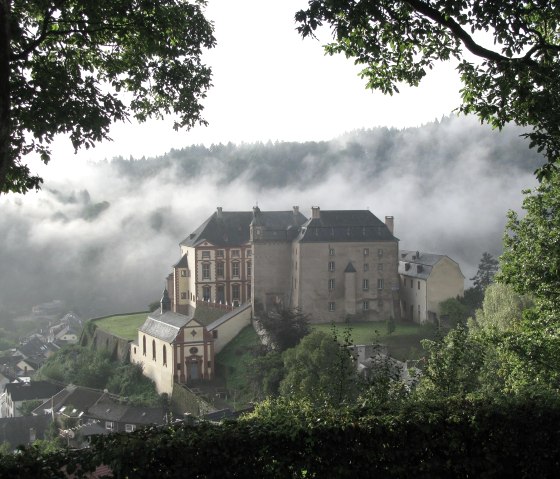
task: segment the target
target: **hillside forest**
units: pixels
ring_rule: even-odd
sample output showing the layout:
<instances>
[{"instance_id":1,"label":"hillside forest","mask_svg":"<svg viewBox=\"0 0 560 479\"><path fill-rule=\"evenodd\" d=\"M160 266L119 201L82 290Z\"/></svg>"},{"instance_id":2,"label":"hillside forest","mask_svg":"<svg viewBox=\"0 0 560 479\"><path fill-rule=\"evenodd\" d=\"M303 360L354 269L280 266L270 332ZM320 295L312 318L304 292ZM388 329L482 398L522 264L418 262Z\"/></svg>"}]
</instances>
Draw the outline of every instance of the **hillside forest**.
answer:
<instances>
[{"instance_id":1,"label":"hillside forest","mask_svg":"<svg viewBox=\"0 0 560 479\"><path fill-rule=\"evenodd\" d=\"M446 117L419 127L402 129L376 128L349 132L330 141L297 143L283 142L244 144L192 145L155 158L113 158L99 163L75 164L71 158L54 158L44 174L43 190L22 195L10 194L1 197L0 239L4 247L0 252L0 319L12 319L27 314L33 305L58 298L85 318L121 312L141 311L160 297L163 281L179 254L178 244L219 206L231 211L251 209L254 205L271 210L289 209L296 204L307 216L313 204L325 209L370 209L377 217L395 216L395 232L402 248L445 254L457 261L468 279L476 273L478 260L485 250L497 258L502 250L502 236L508 209L520 210L523 189L537 184L532 172L542 163L542 157L528 146L521 129L510 125L498 132L470 117Z\"/></svg>"}]
</instances>

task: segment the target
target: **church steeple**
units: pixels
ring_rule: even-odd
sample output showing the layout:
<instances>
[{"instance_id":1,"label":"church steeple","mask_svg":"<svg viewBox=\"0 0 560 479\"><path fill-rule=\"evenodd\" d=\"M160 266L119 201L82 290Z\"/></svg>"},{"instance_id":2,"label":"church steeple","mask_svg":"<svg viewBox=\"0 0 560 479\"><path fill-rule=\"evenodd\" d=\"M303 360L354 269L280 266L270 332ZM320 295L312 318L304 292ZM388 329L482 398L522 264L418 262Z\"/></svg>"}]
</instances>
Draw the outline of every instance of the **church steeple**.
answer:
<instances>
[{"instance_id":1,"label":"church steeple","mask_svg":"<svg viewBox=\"0 0 560 479\"><path fill-rule=\"evenodd\" d=\"M168 292L167 288L164 288L164 289L160 303L161 307L160 310L162 315L166 312L171 310L171 303Z\"/></svg>"}]
</instances>

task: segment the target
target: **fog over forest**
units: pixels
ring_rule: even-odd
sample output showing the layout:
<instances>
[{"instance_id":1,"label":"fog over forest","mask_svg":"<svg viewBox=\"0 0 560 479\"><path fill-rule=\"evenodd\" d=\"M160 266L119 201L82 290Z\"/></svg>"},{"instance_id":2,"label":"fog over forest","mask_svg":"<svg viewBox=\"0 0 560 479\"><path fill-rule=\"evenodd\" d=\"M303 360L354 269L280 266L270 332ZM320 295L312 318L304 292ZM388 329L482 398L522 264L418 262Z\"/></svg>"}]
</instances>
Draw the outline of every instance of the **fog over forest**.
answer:
<instances>
[{"instance_id":1,"label":"fog over forest","mask_svg":"<svg viewBox=\"0 0 560 479\"><path fill-rule=\"evenodd\" d=\"M499 256L507 209L520 209L523 190L537 185L532 172L545 160L529 148L527 141L518 137L522 130L511 126L498 133L470 118L448 118L417 128L400 130L383 128L350 132L328 142L192 146L152 159L118 159L88 164L56 158L44 171L45 183L41 192L0 197L0 315L28 311L34 304L60 298L86 318L105 314L146 310L149 303L158 300L171 267L179 258L179 243L219 206L228 211L250 210L256 203L263 210L287 210L298 204L302 213L309 217L311 205L327 209L369 209L382 220L386 214L395 216L395 234L400 240L400 248L445 254L458 261L467 279L473 276L483 251ZM70 164L62 177L56 161Z\"/></svg>"}]
</instances>

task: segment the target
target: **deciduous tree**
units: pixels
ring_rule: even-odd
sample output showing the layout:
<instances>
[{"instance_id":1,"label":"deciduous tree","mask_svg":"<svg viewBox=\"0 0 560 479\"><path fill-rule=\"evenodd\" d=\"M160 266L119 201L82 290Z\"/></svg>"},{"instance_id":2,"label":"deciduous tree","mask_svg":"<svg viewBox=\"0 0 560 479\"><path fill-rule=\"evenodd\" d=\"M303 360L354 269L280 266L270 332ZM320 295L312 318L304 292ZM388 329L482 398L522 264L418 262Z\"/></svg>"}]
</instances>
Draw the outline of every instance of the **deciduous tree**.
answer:
<instances>
[{"instance_id":1,"label":"deciduous tree","mask_svg":"<svg viewBox=\"0 0 560 479\"><path fill-rule=\"evenodd\" d=\"M543 152L548 162L538 172L539 178L550 175L560 154L560 61L560 10L556 1L545 0L310 0L308 9L296 13L299 31L304 37L311 36L323 23L332 27L334 41L325 47L328 54L343 53L364 67L360 75L367 80L367 86L389 94L398 93L398 84L402 82L416 86L436 62L456 59L463 86L460 112L476 114L481 120L499 128L510 122L533 128L528 134L532 146ZM489 36L490 42L483 41Z\"/></svg>"},{"instance_id":2,"label":"deciduous tree","mask_svg":"<svg viewBox=\"0 0 560 479\"><path fill-rule=\"evenodd\" d=\"M109 127L115 121L126 120L131 116L140 121L153 117L160 118L165 114L176 114L175 129L203 123L201 101L210 85L211 70L201 63L202 49L212 47L215 43L212 26L202 14L203 0L0 0L0 193L10 191L23 192L40 186L42 179L32 173L22 159L33 151L47 164L51 155L49 145L57 134L68 134L75 149L92 146L101 139L108 139Z\"/></svg>"}]
</instances>

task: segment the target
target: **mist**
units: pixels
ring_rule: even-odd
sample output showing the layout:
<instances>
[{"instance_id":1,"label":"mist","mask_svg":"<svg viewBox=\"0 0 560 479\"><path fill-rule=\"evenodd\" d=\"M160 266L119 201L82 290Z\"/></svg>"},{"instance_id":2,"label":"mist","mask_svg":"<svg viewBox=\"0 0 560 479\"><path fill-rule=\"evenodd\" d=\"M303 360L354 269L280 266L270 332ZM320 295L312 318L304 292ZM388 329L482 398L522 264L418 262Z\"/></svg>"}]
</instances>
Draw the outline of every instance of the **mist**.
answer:
<instances>
[{"instance_id":1,"label":"mist","mask_svg":"<svg viewBox=\"0 0 560 479\"><path fill-rule=\"evenodd\" d=\"M286 210L297 204L307 217L312 205L327 209L369 209L382 220L387 215L395 216L395 234L400 240L400 248L446 254L459 263L467 280L474 275L483 251L499 256L507 210L520 210L523 189L535 187L534 170L545 161L529 148L518 127L508 127L499 133L479 124L474 118L446 118L420 127L401 130L381 128L350 132L328 142L190 146L153 159L115 159L97 163L81 163L68 158L57 158L41 172L46 180L40 192L0 197L0 314L26 311L38 303L59 298L84 317L146 310L149 303L158 300L172 265L179 260L179 243L219 206L229 211L250 210L256 203L263 210Z\"/></svg>"}]
</instances>

